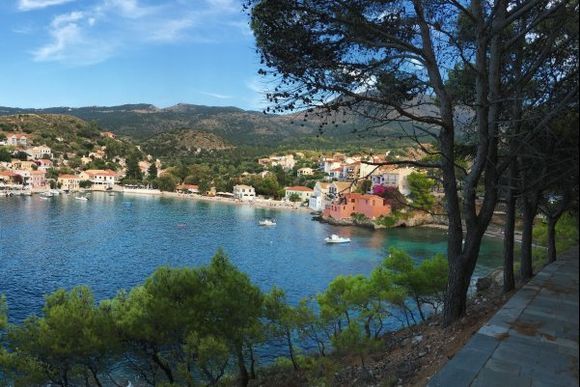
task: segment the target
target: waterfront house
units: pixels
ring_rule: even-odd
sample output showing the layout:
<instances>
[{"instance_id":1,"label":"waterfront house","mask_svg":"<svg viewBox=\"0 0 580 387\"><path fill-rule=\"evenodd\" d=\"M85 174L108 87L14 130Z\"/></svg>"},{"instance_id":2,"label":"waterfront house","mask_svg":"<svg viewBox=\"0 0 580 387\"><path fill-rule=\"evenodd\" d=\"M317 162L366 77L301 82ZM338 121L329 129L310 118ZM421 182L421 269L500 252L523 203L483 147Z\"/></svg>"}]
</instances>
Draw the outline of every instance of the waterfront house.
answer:
<instances>
[{"instance_id":1,"label":"waterfront house","mask_svg":"<svg viewBox=\"0 0 580 387\"><path fill-rule=\"evenodd\" d=\"M348 193L350 193L356 189L356 185L352 182L348 181L336 181L329 184L328 190L328 196L332 199L338 198L341 195Z\"/></svg>"},{"instance_id":2,"label":"waterfront house","mask_svg":"<svg viewBox=\"0 0 580 387\"><path fill-rule=\"evenodd\" d=\"M381 197L374 195L354 193L347 193L334 200L331 204L327 205L323 212L323 217L338 220L351 219L353 214L361 214L371 220L391 213L391 208L387 201Z\"/></svg>"},{"instance_id":3,"label":"waterfront house","mask_svg":"<svg viewBox=\"0 0 580 387\"><path fill-rule=\"evenodd\" d=\"M289 200L292 195L298 195L298 198L299 196L301 202L303 202L308 201L313 192L313 189L303 186L292 186L290 187L286 187L285 190L285 200Z\"/></svg>"},{"instance_id":4,"label":"waterfront house","mask_svg":"<svg viewBox=\"0 0 580 387\"><path fill-rule=\"evenodd\" d=\"M22 186L23 184L23 180L22 176L15 172L10 170L0 170L0 185L3 186L17 186L15 185Z\"/></svg>"},{"instance_id":5,"label":"waterfront house","mask_svg":"<svg viewBox=\"0 0 580 387\"><path fill-rule=\"evenodd\" d=\"M371 176L371 188L370 192L374 192L375 186L380 185L386 187L392 187L396 188L404 195L410 195L410 188L408 182L408 176L416 170L414 168L408 167L397 168L389 166L381 167L380 173L375 175Z\"/></svg>"},{"instance_id":6,"label":"waterfront house","mask_svg":"<svg viewBox=\"0 0 580 387\"><path fill-rule=\"evenodd\" d=\"M314 188L309 200L309 207L315 211L322 211L325 207L330 201L328 196L330 183L326 182L320 182L320 181L315 184Z\"/></svg>"},{"instance_id":7,"label":"waterfront house","mask_svg":"<svg viewBox=\"0 0 580 387\"><path fill-rule=\"evenodd\" d=\"M79 191L80 189L80 181L83 180L79 177L81 176L67 174L63 174L58 176L57 183L60 188L61 189L67 191Z\"/></svg>"},{"instance_id":8,"label":"waterfront house","mask_svg":"<svg viewBox=\"0 0 580 387\"><path fill-rule=\"evenodd\" d=\"M81 180L89 180L94 185L99 186L112 187L116 184L117 172L110 170L87 170L80 173Z\"/></svg>"},{"instance_id":9,"label":"waterfront house","mask_svg":"<svg viewBox=\"0 0 580 387\"><path fill-rule=\"evenodd\" d=\"M30 171L30 175L29 184L31 189L34 190L40 190L45 189L47 188L47 184L46 171L42 170L32 170L34 171Z\"/></svg>"},{"instance_id":10,"label":"waterfront house","mask_svg":"<svg viewBox=\"0 0 580 387\"><path fill-rule=\"evenodd\" d=\"M235 185L233 188L233 194L235 199L246 201L250 200L254 200L256 197L256 195L254 187L248 185L244 185L240 184L241 185Z\"/></svg>"}]
</instances>

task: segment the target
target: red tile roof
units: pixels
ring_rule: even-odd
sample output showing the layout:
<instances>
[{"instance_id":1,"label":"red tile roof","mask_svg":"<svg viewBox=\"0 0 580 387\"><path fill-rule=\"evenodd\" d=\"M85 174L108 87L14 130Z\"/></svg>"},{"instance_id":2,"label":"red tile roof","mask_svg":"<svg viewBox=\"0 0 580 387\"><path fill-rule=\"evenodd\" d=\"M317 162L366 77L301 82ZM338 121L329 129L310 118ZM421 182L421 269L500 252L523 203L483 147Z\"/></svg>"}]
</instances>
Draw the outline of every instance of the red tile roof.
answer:
<instances>
[{"instance_id":1,"label":"red tile roof","mask_svg":"<svg viewBox=\"0 0 580 387\"><path fill-rule=\"evenodd\" d=\"M290 187L286 187L285 190L290 191L296 191L311 192L314 190L308 187L302 186L292 186Z\"/></svg>"}]
</instances>

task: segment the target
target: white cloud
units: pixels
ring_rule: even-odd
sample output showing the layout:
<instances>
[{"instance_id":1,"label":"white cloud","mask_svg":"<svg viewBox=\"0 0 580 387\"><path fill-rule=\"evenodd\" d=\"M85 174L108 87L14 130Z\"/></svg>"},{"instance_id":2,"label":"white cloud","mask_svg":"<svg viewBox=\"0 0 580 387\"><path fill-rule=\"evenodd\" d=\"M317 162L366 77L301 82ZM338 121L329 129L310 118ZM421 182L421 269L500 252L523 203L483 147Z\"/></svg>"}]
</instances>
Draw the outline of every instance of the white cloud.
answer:
<instances>
[{"instance_id":1,"label":"white cloud","mask_svg":"<svg viewBox=\"0 0 580 387\"><path fill-rule=\"evenodd\" d=\"M18 9L24 11L28 11L32 10L45 8L47 7L59 5L71 2L76 0L19 0L18 5Z\"/></svg>"},{"instance_id":2,"label":"white cloud","mask_svg":"<svg viewBox=\"0 0 580 387\"><path fill-rule=\"evenodd\" d=\"M270 104L266 97L267 91L272 89L267 86L268 82L262 78L255 77L245 82L246 87L250 90L251 95L246 101L250 108L257 110L262 110L270 105Z\"/></svg>"},{"instance_id":3,"label":"white cloud","mask_svg":"<svg viewBox=\"0 0 580 387\"><path fill-rule=\"evenodd\" d=\"M49 41L32 51L35 61L56 61L71 65L83 65L101 62L125 49L131 49L149 44L200 43L214 43L226 40L248 39L247 26L242 27L243 16L238 0L207 0L196 2L181 0L166 1L159 5L148 5L138 0L98 0L95 4L74 10L65 14L55 15L48 27ZM74 0L43 0L43 2L70 1ZM39 0L20 0L30 2Z\"/></svg>"},{"instance_id":4,"label":"white cloud","mask_svg":"<svg viewBox=\"0 0 580 387\"><path fill-rule=\"evenodd\" d=\"M51 42L33 51L33 56L35 61L56 61L65 62L72 65L86 65L101 62L109 57L112 52L112 43L104 42L87 35L86 29L95 22L83 12L75 11L66 14L62 14L55 17L50 24L49 31L51 38Z\"/></svg>"},{"instance_id":5,"label":"white cloud","mask_svg":"<svg viewBox=\"0 0 580 387\"><path fill-rule=\"evenodd\" d=\"M215 98L220 99L229 99L234 98L231 96L217 93L209 92L200 92L200 94L201 94Z\"/></svg>"}]
</instances>

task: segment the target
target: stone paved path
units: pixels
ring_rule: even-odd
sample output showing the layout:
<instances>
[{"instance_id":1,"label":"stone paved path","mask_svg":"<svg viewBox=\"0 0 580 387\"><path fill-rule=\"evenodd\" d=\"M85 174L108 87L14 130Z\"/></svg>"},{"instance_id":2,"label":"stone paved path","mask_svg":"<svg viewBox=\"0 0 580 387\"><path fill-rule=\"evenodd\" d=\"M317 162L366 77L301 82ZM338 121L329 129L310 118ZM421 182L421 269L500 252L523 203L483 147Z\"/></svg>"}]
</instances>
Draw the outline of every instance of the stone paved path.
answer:
<instances>
[{"instance_id":1,"label":"stone paved path","mask_svg":"<svg viewBox=\"0 0 580 387\"><path fill-rule=\"evenodd\" d=\"M428 385L434 387L476 386L480 387L505 386L509 387L530 386L579 386L579 256L577 247L557 258L557 262L547 266L509 300L431 380Z\"/></svg>"}]
</instances>

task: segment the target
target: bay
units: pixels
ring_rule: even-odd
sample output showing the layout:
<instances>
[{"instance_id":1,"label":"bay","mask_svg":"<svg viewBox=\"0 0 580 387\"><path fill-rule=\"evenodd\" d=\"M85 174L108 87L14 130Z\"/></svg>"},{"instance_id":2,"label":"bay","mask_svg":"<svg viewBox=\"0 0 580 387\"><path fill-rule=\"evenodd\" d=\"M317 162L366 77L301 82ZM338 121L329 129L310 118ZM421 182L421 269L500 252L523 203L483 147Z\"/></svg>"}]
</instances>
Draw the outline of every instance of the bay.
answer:
<instances>
[{"instance_id":1,"label":"bay","mask_svg":"<svg viewBox=\"0 0 580 387\"><path fill-rule=\"evenodd\" d=\"M330 281L339 274L368 274L386 255L390 247L404 249L418 261L446 251L446 233L441 230L421 227L372 231L363 228L334 226L313 221L307 212L255 208L249 205L234 205L177 198L98 193L94 192L87 202L76 200L72 195L43 200L39 196L0 198L0 292L7 297L11 322L19 322L31 314L40 312L45 295L59 288L69 289L77 285L86 285L92 288L97 299L112 297L121 289L128 289L141 283L159 266L183 267L207 264L218 248L223 248L237 267L248 275L264 291L275 285L285 290L291 303L324 290ZM501 264L502 241L485 238L475 275L482 275ZM352 238L351 244L327 245L323 239L333 233ZM260 227L257 222L264 217L274 217L277 221L276 227Z\"/></svg>"}]
</instances>

